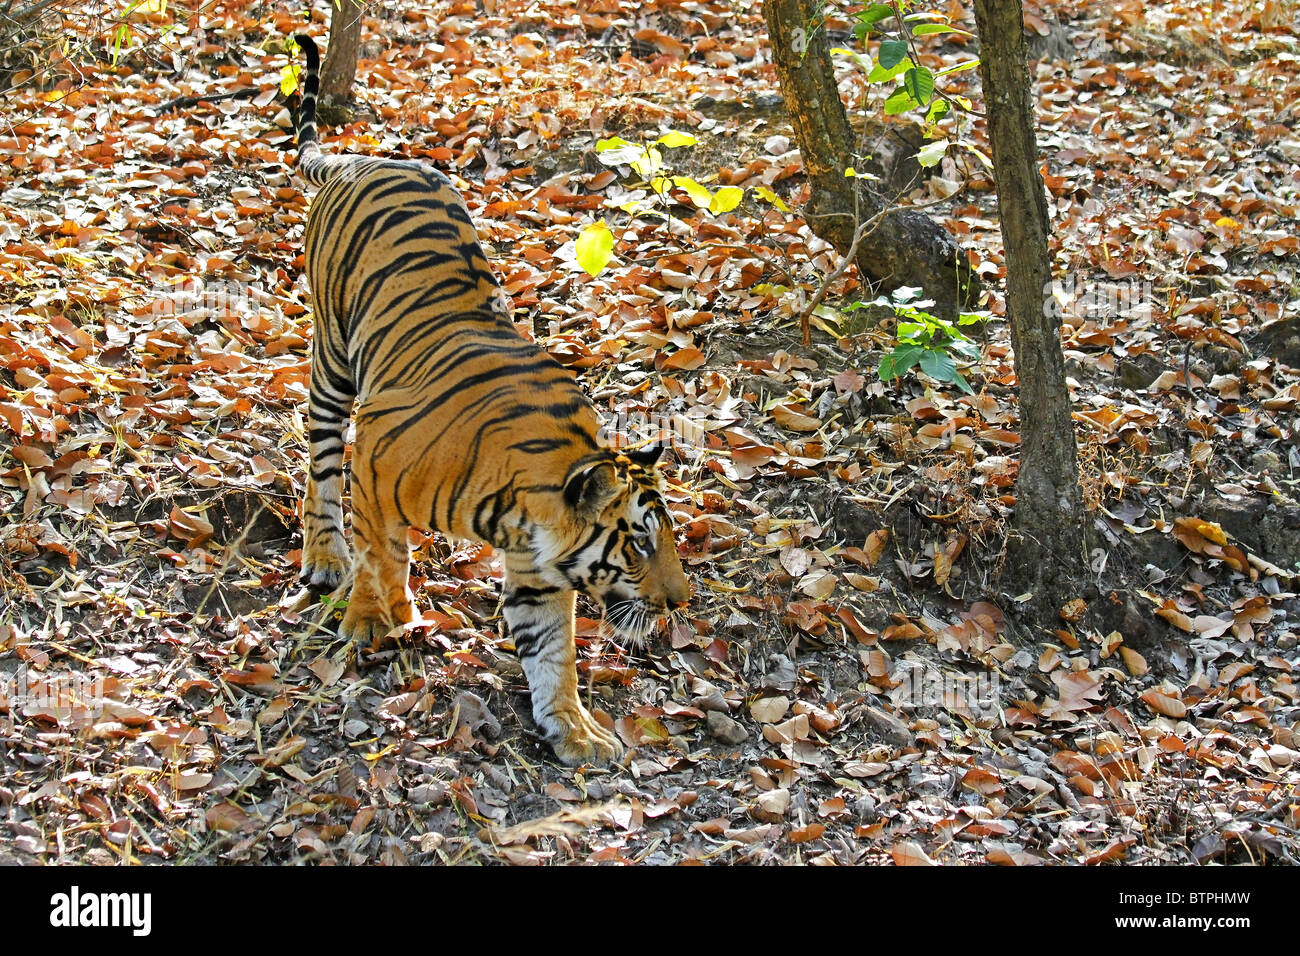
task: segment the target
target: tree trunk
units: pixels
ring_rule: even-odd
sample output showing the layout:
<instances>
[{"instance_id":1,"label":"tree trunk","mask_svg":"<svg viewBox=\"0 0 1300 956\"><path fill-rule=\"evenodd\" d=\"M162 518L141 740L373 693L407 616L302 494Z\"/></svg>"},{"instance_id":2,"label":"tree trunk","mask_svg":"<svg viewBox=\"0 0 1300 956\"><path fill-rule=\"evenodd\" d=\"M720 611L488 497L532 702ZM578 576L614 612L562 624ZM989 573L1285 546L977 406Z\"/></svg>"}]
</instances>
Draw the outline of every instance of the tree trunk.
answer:
<instances>
[{"instance_id":1,"label":"tree trunk","mask_svg":"<svg viewBox=\"0 0 1300 956\"><path fill-rule=\"evenodd\" d=\"M881 200L844 173L847 167L863 165L856 155L855 138L839 95L825 31L816 21L815 0L765 0L763 7L773 59L811 189L811 198L806 215L813 232L847 256L858 224L871 219L883 209ZM921 287L936 303L938 314L951 318L959 308L975 303L980 291L967 259L950 235L926 215L912 209L891 212L859 245L854 260L862 277L889 288L904 285Z\"/></svg>"},{"instance_id":2,"label":"tree trunk","mask_svg":"<svg viewBox=\"0 0 1300 956\"><path fill-rule=\"evenodd\" d=\"M331 16L328 50L323 64L320 85L320 94L323 101L333 105L344 105L350 98L350 92L356 73L365 0L336 0Z\"/></svg>"},{"instance_id":3,"label":"tree trunk","mask_svg":"<svg viewBox=\"0 0 1300 956\"><path fill-rule=\"evenodd\" d=\"M1087 536L1078 483L1077 452L1065 375L1059 323L1054 310L1047 307L1051 278L1047 204L1039 164L1021 0L974 0L980 47L980 65L1006 261L1007 309L1019 389L1021 450L1013 528L1005 574L1014 588L1032 591L1040 622L1051 627L1062 602L1079 595L1083 578Z\"/></svg>"}]
</instances>

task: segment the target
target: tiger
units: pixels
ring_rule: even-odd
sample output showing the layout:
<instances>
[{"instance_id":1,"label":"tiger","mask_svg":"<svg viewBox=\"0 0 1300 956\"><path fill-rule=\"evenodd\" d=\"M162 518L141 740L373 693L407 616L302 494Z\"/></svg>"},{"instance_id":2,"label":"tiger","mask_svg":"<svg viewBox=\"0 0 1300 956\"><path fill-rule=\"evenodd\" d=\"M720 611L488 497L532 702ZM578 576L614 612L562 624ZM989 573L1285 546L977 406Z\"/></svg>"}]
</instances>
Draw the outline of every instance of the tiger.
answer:
<instances>
[{"instance_id":1,"label":"tiger","mask_svg":"<svg viewBox=\"0 0 1300 956\"><path fill-rule=\"evenodd\" d=\"M623 744L581 703L576 672L575 601L579 590L598 604L614 637L640 643L662 617L690 603L690 584L682 567L656 464L664 443L637 450L612 450L601 440L598 414L569 371L515 331L508 297L492 271L464 201L446 176L423 162L322 152L315 123L321 57L311 36L293 37L305 58L296 131L298 174L316 191L304 230L304 269L312 297L313 324L308 419L309 471L303 503L302 579L313 594L351 586L339 633L351 641L372 641L417 618L409 578L411 526L489 544L503 556L502 613L527 679L535 722L561 763L605 764L624 755ZM345 429L351 415L355 430L351 467L352 547L345 539L343 513Z\"/></svg>"}]
</instances>

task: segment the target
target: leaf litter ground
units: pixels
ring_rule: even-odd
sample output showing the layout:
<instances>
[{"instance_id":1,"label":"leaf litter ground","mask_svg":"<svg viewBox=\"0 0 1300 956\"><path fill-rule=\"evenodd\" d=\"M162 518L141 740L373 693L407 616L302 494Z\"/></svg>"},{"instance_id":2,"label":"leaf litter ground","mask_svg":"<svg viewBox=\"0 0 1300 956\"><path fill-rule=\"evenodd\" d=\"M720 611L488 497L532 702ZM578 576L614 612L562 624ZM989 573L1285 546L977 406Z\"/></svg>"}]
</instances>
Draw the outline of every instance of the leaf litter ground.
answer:
<instances>
[{"instance_id":1,"label":"leaf litter ground","mask_svg":"<svg viewBox=\"0 0 1300 956\"><path fill-rule=\"evenodd\" d=\"M807 195L766 54L758 5L600 2L596 4L407 5L370 11L359 86L362 114L328 141L331 148L426 158L456 176L527 334L580 375L616 435L675 438L668 484L696 597L649 648L617 648L588 617L579 621L582 681L631 751L618 768L564 770L532 733L523 676L499 617L500 566L491 550L415 533L420 624L380 647L343 647L326 613L294 611L310 327L299 245L307 200L291 170L278 40L302 24L234 1L192 14L142 9L115 68L93 18L55 25L75 38L41 77L15 72L2 145L11 162L0 197L0 509L0 859L24 862L995 863L1296 862L1297 799L1297 418L1295 41L1276 4L1224 4L1212 19L1187 3L1030 4L1046 182L1052 197L1062 315L1090 515L1105 543L1055 628L1032 630L997 584L1019 441L1010 348L1000 319L985 326L970 397L916 378L881 384L873 371L891 342L889 324L823 325L811 349L799 345L796 313L836 261L796 214ZM618 212L636 185L594 159L599 136L655 139L668 128L693 132L698 148L666 151L674 173L749 190L736 211L698 215L679 191L667 220ZM1003 270L990 183L952 155L914 190L968 246L991 286ZM617 259L593 281L574 262L573 239L597 215L614 226ZM846 70L845 95L874 117L879 95ZM924 48L940 67L971 52L939 37ZM252 87L258 94L173 108L175 101ZM844 302L863 293L850 272L832 292ZM769 188L796 212L755 198Z\"/></svg>"}]
</instances>

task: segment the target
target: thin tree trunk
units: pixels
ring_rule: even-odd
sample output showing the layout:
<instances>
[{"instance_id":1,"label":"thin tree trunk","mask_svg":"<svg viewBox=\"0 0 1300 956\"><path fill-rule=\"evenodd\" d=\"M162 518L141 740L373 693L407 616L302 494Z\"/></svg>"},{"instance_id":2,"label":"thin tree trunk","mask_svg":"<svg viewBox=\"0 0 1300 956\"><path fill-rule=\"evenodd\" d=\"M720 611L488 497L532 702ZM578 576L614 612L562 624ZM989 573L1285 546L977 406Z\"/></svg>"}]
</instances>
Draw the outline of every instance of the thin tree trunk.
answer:
<instances>
[{"instance_id":1,"label":"thin tree trunk","mask_svg":"<svg viewBox=\"0 0 1300 956\"><path fill-rule=\"evenodd\" d=\"M763 7L773 59L811 189L811 200L805 214L814 233L834 246L841 255L849 254L856 227L877 215L884 208L881 200L863 187L857 179L844 176L846 167L863 165L855 156L856 140L839 95L825 30L817 21L814 0L765 0ZM889 213L859 245L854 259L861 275L890 289L899 285L920 286L936 303L939 312L951 317L959 307L971 304L979 297L978 284L967 259L950 235L929 217L912 209Z\"/></svg>"},{"instance_id":2,"label":"thin tree trunk","mask_svg":"<svg viewBox=\"0 0 1300 956\"><path fill-rule=\"evenodd\" d=\"M362 25L362 15L366 7L366 0L336 0L331 15L329 45L322 68L320 87L321 98L330 104L341 105L350 100L350 91L355 79L359 50Z\"/></svg>"},{"instance_id":3,"label":"thin tree trunk","mask_svg":"<svg viewBox=\"0 0 1300 956\"><path fill-rule=\"evenodd\" d=\"M1032 592L1041 623L1050 625L1043 612L1054 612L1066 599L1081 596L1087 537L1078 482L1077 455L1057 316L1047 305L1051 277L1047 204L1039 164L1021 0L974 0L980 47L980 63L1006 263L1007 306L1019 391L1021 449L1013 530L1005 573L1014 587Z\"/></svg>"}]
</instances>

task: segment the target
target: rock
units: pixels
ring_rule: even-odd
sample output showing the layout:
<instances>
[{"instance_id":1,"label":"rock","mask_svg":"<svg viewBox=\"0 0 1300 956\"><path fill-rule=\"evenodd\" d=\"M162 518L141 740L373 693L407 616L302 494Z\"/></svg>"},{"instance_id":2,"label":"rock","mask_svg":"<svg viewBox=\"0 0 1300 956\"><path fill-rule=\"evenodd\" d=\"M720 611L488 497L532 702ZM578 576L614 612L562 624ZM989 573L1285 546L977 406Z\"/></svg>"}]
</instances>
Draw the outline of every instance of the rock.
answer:
<instances>
[{"instance_id":1,"label":"rock","mask_svg":"<svg viewBox=\"0 0 1300 956\"><path fill-rule=\"evenodd\" d=\"M1200 518L1218 523L1241 547L1282 568L1293 568L1300 560L1300 505L1285 497L1256 495L1237 501L1211 499L1201 510Z\"/></svg>"},{"instance_id":2,"label":"rock","mask_svg":"<svg viewBox=\"0 0 1300 956\"><path fill-rule=\"evenodd\" d=\"M1251 456L1251 470L1256 473L1265 472L1280 476L1285 476L1289 473L1289 469L1278 454L1270 450L1264 449L1253 452Z\"/></svg>"},{"instance_id":3,"label":"rock","mask_svg":"<svg viewBox=\"0 0 1300 956\"><path fill-rule=\"evenodd\" d=\"M1147 389L1165 369L1164 364L1155 356L1149 353L1145 353L1132 360L1127 359L1117 362L1116 371L1121 386L1136 391Z\"/></svg>"},{"instance_id":4,"label":"rock","mask_svg":"<svg viewBox=\"0 0 1300 956\"><path fill-rule=\"evenodd\" d=\"M1263 327L1257 335L1256 348L1273 358L1295 368L1300 368L1300 321L1293 314L1275 321Z\"/></svg>"},{"instance_id":5,"label":"rock","mask_svg":"<svg viewBox=\"0 0 1300 956\"><path fill-rule=\"evenodd\" d=\"M732 745L740 745L748 740L748 732L739 722L718 711L708 711L706 719L706 726L709 734L720 741Z\"/></svg>"},{"instance_id":6,"label":"rock","mask_svg":"<svg viewBox=\"0 0 1300 956\"><path fill-rule=\"evenodd\" d=\"M858 715L866 726L875 734L890 744L901 747L911 745L914 739L912 734L906 724L896 717L878 708L866 705Z\"/></svg>"}]
</instances>

